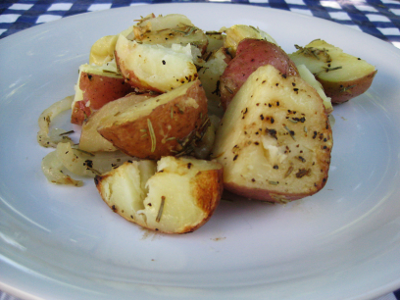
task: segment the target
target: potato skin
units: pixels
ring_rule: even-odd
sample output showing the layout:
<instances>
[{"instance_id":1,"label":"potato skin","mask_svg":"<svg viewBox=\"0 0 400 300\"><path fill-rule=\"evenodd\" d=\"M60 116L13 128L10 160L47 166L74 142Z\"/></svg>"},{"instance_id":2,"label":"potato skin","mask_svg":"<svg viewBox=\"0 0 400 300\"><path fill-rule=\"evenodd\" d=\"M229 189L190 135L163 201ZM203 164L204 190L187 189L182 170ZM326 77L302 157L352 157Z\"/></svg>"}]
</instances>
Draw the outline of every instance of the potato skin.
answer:
<instances>
[{"instance_id":1,"label":"potato skin","mask_svg":"<svg viewBox=\"0 0 400 300\"><path fill-rule=\"evenodd\" d=\"M163 156L171 156L175 155L183 150L182 145L195 138L196 134L202 134L201 130L206 130L202 126L207 118L207 99L203 88L200 81L196 80L186 92L186 93L162 105L155 107L150 114L134 120L127 120L120 123L115 122L110 126L98 128L98 132L105 138L126 154L143 159L159 159ZM155 148L152 152L153 144L149 130L149 124L154 129L155 143ZM191 106L186 106L185 102L191 99L197 103L197 107Z\"/></svg>"},{"instance_id":2,"label":"potato skin","mask_svg":"<svg viewBox=\"0 0 400 300\"><path fill-rule=\"evenodd\" d=\"M265 189L257 188L251 188L244 186L231 182L224 184L224 188L228 191L236 195L255 200L277 203L282 203L289 202L301 199L305 197L311 196L316 193L324 187L327 181L328 180L324 180L319 182L315 186L315 188L311 189L307 192L301 193L282 193ZM324 167L326 168L321 169L321 173L326 175L326 179L328 176L329 167Z\"/></svg>"},{"instance_id":3,"label":"potato skin","mask_svg":"<svg viewBox=\"0 0 400 300\"><path fill-rule=\"evenodd\" d=\"M333 104L339 104L347 101L366 92L371 85L377 71L374 66L362 59L345 52L340 48L326 42L320 39L316 39L303 47L296 45L297 51L288 56L298 65L305 65L320 83L323 86L326 96L330 97Z\"/></svg>"},{"instance_id":4,"label":"potato skin","mask_svg":"<svg viewBox=\"0 0 400 300\"><path fill-rule=\"evenodd\" d=\"M81 71L79 83L79 88L82 92L83 99L80 101L76 101L72 109L71 118L71 123L79 125L83 124L84 120L88 118L93 112L99 109L109 102L121 98L135 90L128 84L127 84L122 76L108 75L103 75Z\"/></svg>"},{"instance_id":5,"label":"potato skin","mask_svg":"<svg viewBox=\"0 0 400 300\"><path fill-rule=\"evenodd\" d=\"M226 108L234 96L247 79L258 67L269 64L275 67L283 74L289 76L297 76L298 72L297 68L287 54L277 45L265 40L246 38L239 43L235 58L231 60L221 77L220 80L221 102L224 109Z\"/></svg>"},{"instance_id":6,"label":"potato skin","mask_svg":"<svg viewBox=\"0 0 400 300\"><path fill-rule=\"evenodd\" d=\"M87 118L92 114L92 109L88 106L86 105L87 101L80 100L82 101L77 101L73 104L71 116L71 123L74 124L78 125L82 125Z\"/></svg>"},{"instance_id":7,"label":"potato skin","mask_svg":"<svg viewBox=\"0 0 400 300\"><path fill-rule=\"evenodd\" d=\"M179 234L192 232L204 225L212 216L219 204L223 190L223 166L213 161L198 160L190 157L183 157L175 158L170 156L163 158L157 162L157 170L150 170L145 174L138 172L139 178L135 176L138 164L156 164L156 162L143 160L127 162L107 173L95 177L94 181L97 189L102 199L112 210L128 221L139 225L150 230L170 234ZM160 199L164 198L163 217L157 220L160 206Z\"/></svg>"},{"instance_id":8,"label":"potato skin","mask_svg":"<svg viewBox=\"0 0 400 300\"><path fill-rule=\"evenodd\" d=\"M99 109L104 105L109 102L115 100L124 96L129 93L134 91L130 85L126 84L124 78L121 76L116 77L112 76L100 75L83 72L82 71L80 81L80 88L83 92L83 101L90 101L90 107L95 110Z\"/></svg>"},{"instance_id":9,"label":"potato skin","mask_svg":"<svg viewBox=\"0 0 400 300\"><path fill-rule=\"evenodd\" d=\"M186 229L185 232L191 232L195 230L203 225L210 219L219 203L222 196L223 190L223 169L221 165L221 168L212 170L202 171L198 172L195 177L195 181L194 194L197 201L197 205L207 214L207 218L204 218L203 221L196 226L191 228Z\"/></svg>"},{"instance_id":10,"label":"potato skin","mask_svg":"<svg viewBox=\"0 0 400 300\"><path fill-rule=\"evenodd\" d=\"M131 93L123 97L110 102L105 105L100 109L92 113L82 124L81 133L79 141L79 149L90 152L107 151L105 152L118 150L110 142L105 139L98 133L97 129L101 124L103 118L108 115L117 113L120 111L122 111L135 104L146 100L155 96L148 94L137 94Z\"/></svg>"},{"instance_id":11,"label":"potato skin","mask_svg":"<svg viewBox=\"0 0 400 300\"><path fill-rule=\"evenodd\" d=\"M284 203L315 194L327 183L331 151L333 145L332 132L323 101L315 89L298 76L284 76L274 67L270 65L265 65L256 70L246 81L227 108L217 131L216 141L213 148L213 157L224 166L224 186L225 190L243 197L264 201Z\"/></svg>"},{"instance_id":12,"label":"potato skin","mask_svg":"<svg viewBox=\"0 0 400 300\"><path fill-rule=\"evenodd\" d=\"M325 94L330 97L333 104L340 104L348 101L353 98L362 94L369 89L377 72L376 69L375 71L361 78L355 79L357 80L338 82L326 81L322 79L318 78L318 80L324 88Z\"/></svg>"}]
</instances>

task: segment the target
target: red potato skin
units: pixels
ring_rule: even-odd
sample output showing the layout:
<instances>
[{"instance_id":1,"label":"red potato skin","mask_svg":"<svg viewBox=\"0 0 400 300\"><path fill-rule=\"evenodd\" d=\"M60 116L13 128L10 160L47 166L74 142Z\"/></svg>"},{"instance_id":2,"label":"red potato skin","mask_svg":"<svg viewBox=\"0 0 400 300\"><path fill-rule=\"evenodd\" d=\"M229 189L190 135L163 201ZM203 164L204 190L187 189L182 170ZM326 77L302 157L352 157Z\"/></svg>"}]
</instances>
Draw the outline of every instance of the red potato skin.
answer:
<instances>
[{"instance_id":1,"label":"red potato skin","mask_svg":"<svg viewBox=\"0 0 400 300\"><path fill-rule=\"evenodd\" d=\"M325 81L318 78L324 89L326 95L331 98L332 104L340 104L348 101L353 98L362 94L369 89L377 72L376 70L370 74L361 78L352 81L340 82L335 82Z\"/></svg>"},{"instance_id":2,"label":"red potato skin","mask_svg":"<svg viewBox=\"0 0 400 300\"><path fill-rule=\"evenodd\" d=\"M81 72L79 88L83 91L83 100L76 102L73 108L71 116L71 123L79 125L83 124L84 120L88 118L93 112L99 109L109 102L121 98L135 90L130 85L126 84L124 79L120 77L105 76L96 74L92 74L85 72Z\"/></svg>"},{"instance_id":3,"label":"red potato skin","mask_svg":"<svg viewBox=\"0 0 400 300\"><path fill-rule=\"evenodd\" d=\"M267 190L256 188L251 188L243 186L240 186L234 183L224 183L225 192L237 196L233 196L239 199L245 198L249 199L276 203L289 202L301 199L305 197L311 196L321 190L325 185L327 181L329 168L323 171L327 173L323 181L319 182L311 191L311 189L307 192L303 193L291 194L279 193Z\"/></svg>"},{"instance_id":4,"label":"red potato skin","mask_svg":"<svg viewBox=\"0 0 400 300\"><path fill-rule=\"evenodd\" d=\"M79 125L81 126L87 118L91 115L93 111L90 107L86 106L86 102L88 101L76 101L72 109L71 118L71 123L74 124Z\"/></svg>"},{"instance_id":5,"label":"red potato skin","mask_svg":"<svg viewBox=\"0 0 400 300\"><path fill-rule=\"evenodd\" d=\"M105 128L99 128L98 132L115 146L128 155L144 159L159 159L164 156L173 156L181 150L179 142L191 136L196 136L196 132L201 135L199 131L207 114L207 99L203 87L198 79L195 84L187 90L186 94L178 97L166 104L157 107L148 115L132 122L128 121L119 125L115 125ZM144 136L139 129L144 128L148 128L148 120L153 124L157 148L151 153L152 144L150 135ZM192 108L186 108L183 114L179 109L179 103L188 98L194 98L199 105L198 109ZM170 132L171 136L176 137L173 140L163 141L164 137L159 132ZM171 119L171 114L178 116L178 117ZM174 129L169 131L169 127Z\"/></svg>"},{"instance_id":6,"label":"red potato skin","mask_svg":"<svg viewBox=\"0 0 400 300\"><path fill-rule=\"evenodd\" d=\"M90 107L95 110L99 109L107 103L120 98L135 90L130 87L130 85L126 84L124 79L121 77L113 77L98 75L82 72L80 80L80 88L83 92L83 101L90 101Z\"/></svg>"},{"instance_id":7,"label":"red potato skin","mask_svg":"<svg viewBox=\"0 0 400 300\"><path fill-rule=\"evenodd\" d=\"M278 46L265 40L246 38L240 42L237 48L236 56L229 63L220 79L221 102L225 111L228 105L237 92L247 79L258 67L266 65L272 65L277 69L285 76L298 76L298 71L294 63L284 51Z\"/></svg>"}]
</instances>

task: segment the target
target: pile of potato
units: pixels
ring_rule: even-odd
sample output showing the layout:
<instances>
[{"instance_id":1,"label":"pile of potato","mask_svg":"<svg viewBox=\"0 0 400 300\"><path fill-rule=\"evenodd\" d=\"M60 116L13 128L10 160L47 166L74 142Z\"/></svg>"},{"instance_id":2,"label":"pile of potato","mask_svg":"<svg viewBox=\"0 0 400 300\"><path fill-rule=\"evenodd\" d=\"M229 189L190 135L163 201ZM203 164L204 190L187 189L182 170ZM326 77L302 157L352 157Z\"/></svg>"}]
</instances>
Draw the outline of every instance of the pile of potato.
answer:
<instances>
[{"instance_id":1,"label":"pile of potato","mask_svg":"<svg viewBox=\"0 0 400 300\"><path fill-rule=\"evenodd\" d=\"M285 203L315 194L327 183L333 140L328 116L333 110L332 104L342 103L366 91L372 82L376 69L365 61L347 54L322 40L315 40L291 54L285 53L271 36L259 29L245 25L237 25L214 32L205 32L194 25L186 16L175 14L155 17L152 13L118 35L101 37L91 48L89 63L81 66L74 99L69 101L72 110L71 122L82 127L79 145L69 150L81 158L79 174L90 171L101 197L112 210L128 220L146 228L168 233L191 232L205 223L215 211L224 190L245 198L281 203ZM105 152L122 153L121 157L102 158L110 167L98 172L100 164L92 157ZM46 123L49 113L44 112L39 120L42 124L40 140L46 140L50 121ZM65 147L70 141L61 139L56 147ZM60 149L58 159L66 159ZM49 167L45 165L42 169L49 175ZM65 168L73 164L64 162Z\"/></svg>"}]
</instances>

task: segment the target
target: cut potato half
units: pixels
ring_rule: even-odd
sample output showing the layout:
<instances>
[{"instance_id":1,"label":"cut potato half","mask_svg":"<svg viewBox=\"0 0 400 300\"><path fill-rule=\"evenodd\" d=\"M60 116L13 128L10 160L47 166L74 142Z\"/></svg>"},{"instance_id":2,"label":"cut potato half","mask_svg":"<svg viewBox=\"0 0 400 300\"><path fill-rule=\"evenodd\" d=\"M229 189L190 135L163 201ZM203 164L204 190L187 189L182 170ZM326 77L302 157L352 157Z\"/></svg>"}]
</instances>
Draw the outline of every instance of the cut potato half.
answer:
<instances>
[{"instance_id":1,"label":"cut potato half","mask_svg":"<svg viewBox=\"0 0 400 300\"><path fill-rule=\"evenodd\" d=\"M134 105L152 97L148 94L130 94L126 96L111 102L105 105L99 110L95 112L83 123L79 143L79 149L90 152L106 151L107 152L112 151L116 151L117 149L113 144L104 138L98 133L97 129L102 123L103 118L109 116L113 116L118 113L122 112Z\"/></svg>"},{"instance_id":2,"label":"cut potato half","mask_svg":"<svg viewBox=\"0 0 400 300\"><path fill-rule=\"evenodd\" d=\"M75 87L75 96L72 104L71 123L82 125L83 121L91 115L95 111L99 109L106 104L110 102L126 95L134 90L130 85L126 83L123 77L119 72L114 60L101 66L85 64L81 65L79 69L79 76L78 81Z\"/></svg>"},{"instance_id":3,"label":"cut potato half","mask_svg":"<svg viewBox=\"0 0 400 300\"><path fill-rule=\"evenodd\" d=\"M237 48L239 44L242 40L247 38L265 40L275 44L277 44L275 40L268 34L258 28L251 26L241 24L237 24L227 28L223 28L219 31L226 33L226 37L224 41L224 47L227 48L230 53L234 56L236 55Z\"/></svg>"},{"instance_id":4,"label":"cut potato half","mask_svg":"<svg viewBox=\"0 0 400 300\"><path fill-rule=\"evenodd\" d=\"M143 18L134 26L131 34L127 36L128 39L137 41L144 44L159 44L169 48L174 44L179 44L185 46L189 44L196 46L201 51L199 52L204 53L208 44L208 40L206 34L200 29L193 25L193 23L185 16L181 14L170 14L163 16L161 15L156 17L153 13L147 17Z\"/></svg>"},{"instance_id":5,"label":"cut potato half","mask_svg":"<svg viewBox=\"0 0 400 300\"><path fill-rule=\"evenodd\" d=\"M187 158L164 157L158 163L148 160L128 162L110 172L95 178L97 188L102 198L112 210L127 220L148 229L168 233L185 233L194 231L209 220L219 203L222 193L222 166L217 162Z\"/></svg>"},{"instance_id":6,"label":"cut potato half","mask_svg":"<svg viewBox=\"0 0 400 300\"><path fill-rule=\"evenodd\" d=\"M129 155L145 159L158 159L164 156L183 154L190 150L193 142L202 137L209 124L207 113L207 98L199 80L197 80L186 84L167 93L146 100L131 106L123 110L118 110L112 115L108 114L101 120L100 125L97 129L102 136L122 151Z\"/></svg>"},{"instance_id":7,"label":"cut potato half","mask_svg":"<svg viewBox=\"0 0 400 300\"><path fill-rule=\"evenodd\" d=\"M226 109L232 99L250 75L253 72L263 65L271 65L278 69L283 75L298 75L298 71L295 64L281 48L275 44L265 40L250 38L244 38L238 45L236 55L228 64L223 73L220 80L221 103L223 108Z\"/></svg>"},{"instance_id":8,"label":"cut potato half","mask_svg":"<svg viewBox=\"0 0 400 300\"><path fill-rule=\"evenodd\" d=\"M313 41L304 47L295 46L299 49L289 56L297 65L303 64L313 73L316 78L322 85L326 95L332 99L332 103L343 103L365 92L370 86L377 71L374 66L362 59L343 52L343 50L328 43L320 39Z\"/></svg>"},{"instance_id":9,"label":"cut potato half","mask_svg":"<svg viewBox=\"0 0 400 300\"><path fill-rule=\"evenodd\" d=\"M213 151L213 155L224 167L224 185L225 189L236 194L253 199L284 203L314 194L324 186L327 180L330 161L330 156L333 143L331 129L323 102L315 89L308 84L299 76L285 76L270 64L259 68L249 76L228 107L221 121Z\"/></svg>"},{"instance_id":10,"label":"cut potato half","mask_svg":"<svg viewBox=\"0 0 400 300\"><path fill-rule=\"evenodd\" d=\"M196 80L197 76L197 69L193 61L190 43L186 46L175 44L168 48L161 45L142 44L135 41L130 41L122 35L120 35L116 45L115 52L117 63L121 72L125 79L131 86L143 91L154 91L159 93L163 93L169 91L186 83Z\"/></svg>"}]
</instances>

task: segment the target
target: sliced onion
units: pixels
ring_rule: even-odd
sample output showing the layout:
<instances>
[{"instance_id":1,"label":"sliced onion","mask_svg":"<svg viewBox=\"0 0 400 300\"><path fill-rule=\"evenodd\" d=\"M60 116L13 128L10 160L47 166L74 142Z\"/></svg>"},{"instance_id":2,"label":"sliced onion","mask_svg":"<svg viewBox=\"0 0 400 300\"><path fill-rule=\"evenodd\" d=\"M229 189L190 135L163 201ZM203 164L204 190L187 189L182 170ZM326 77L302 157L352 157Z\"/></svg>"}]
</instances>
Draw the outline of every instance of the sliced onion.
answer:
<instances>
[{"instance_id":1,"label":"sliced onion","mask_svg":"<svg viewBox=\"0 0 400 300\"><path fill-rule=\"evenodd\" d=\"M74 148L70 143L63 143L58 144L56 150L58 158L63 166L69 171L76 175L94 178L96 175L100 175L107 172L129 160L133 160L133 158L121 152L107 152L91 153Z\"/></svg>"},{"instance_id":2,"label":"sliced onion","mask_svg":"<svg viewBox=\"0 0 400 300\"><path fill-rule=\"evenodd\" d=\"M40 129L37 135L37 140L40 145L44 147L51 147L55 148L59 142L64 141L69 141L70 139L68 136L61 134L66 132L65 130L59 129L53 132L49 136L49 131L50 125L54 118L61 113L67 110L71 109L72 101L73 103L74 96L69 96L51 105L50 107L43 111L38 120L38 124ZM58 131L58 135L53 133Z\"/></svg>"},{"instance_id":3,"label":"sliced onion","mask_svg":"<svg viewBox=\"0 0 400 300\"><path fill-rule=\"evenodd\" d=\"M47 179L51 182L58 184L62 184L73 185L79 187L83 185L82 181L73 179L68 175L63 172L64 167L62 163L59 159L56 150L48 154L43 158L41 166L42 166L42 170Z\"/></svg>"}]
</instances>

